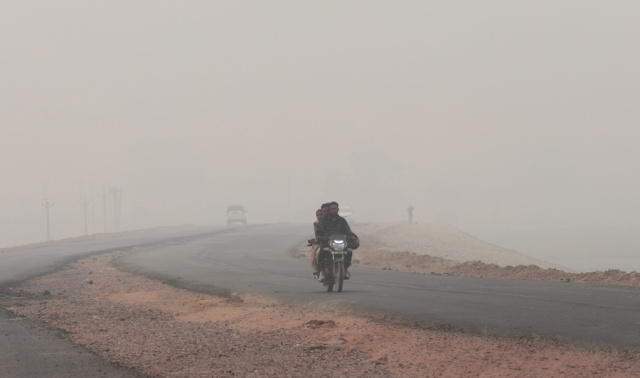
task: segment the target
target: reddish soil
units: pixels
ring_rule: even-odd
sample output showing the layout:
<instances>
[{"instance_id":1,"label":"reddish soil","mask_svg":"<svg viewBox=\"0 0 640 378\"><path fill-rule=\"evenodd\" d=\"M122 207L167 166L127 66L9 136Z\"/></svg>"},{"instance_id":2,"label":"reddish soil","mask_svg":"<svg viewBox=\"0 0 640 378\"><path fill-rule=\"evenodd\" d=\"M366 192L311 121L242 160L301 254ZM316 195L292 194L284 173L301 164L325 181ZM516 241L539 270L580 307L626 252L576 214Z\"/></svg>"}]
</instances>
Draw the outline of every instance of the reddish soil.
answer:
<instances>
[{"instance_id":1,"label":"reddish soil","mask_svg":"<svg viewBox=\"0 0 640 378\"><path fill-rule=\"evenodd\" d=\"M109 262L126 252L116 252L79 261L67 269L31 281L13 290L9 308L17 314L42 320L66 331L65 336L108 360L136 369L142 374L157 377L468 377L640 377L640 352L634 351L592 349L552 343L539 339L511 339L438 331L421 330L384 324L358 317L328 305L313 304L301 308L251 295L223 298L194 293L115 269ZM516 279L547 280L637 286L637 274L601 272L582 275L571 274L555 268L540 268L534 264L500 266L499 261L531 263L532 259L482 242L439 225L410 228L398 224L356 228L363 245L355 252L359 267L389 269L418 273ZM309 247L302 245L298 257L307 258ZM467 261L470 255L488 261Z\"/></svg>"}]
</instances>

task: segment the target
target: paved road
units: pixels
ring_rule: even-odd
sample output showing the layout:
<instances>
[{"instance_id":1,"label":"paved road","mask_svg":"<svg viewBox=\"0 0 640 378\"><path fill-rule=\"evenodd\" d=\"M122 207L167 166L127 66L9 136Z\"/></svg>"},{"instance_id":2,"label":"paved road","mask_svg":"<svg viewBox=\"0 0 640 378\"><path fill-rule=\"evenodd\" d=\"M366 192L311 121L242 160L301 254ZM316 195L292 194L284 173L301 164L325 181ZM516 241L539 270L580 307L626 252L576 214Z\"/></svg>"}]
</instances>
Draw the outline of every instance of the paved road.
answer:
<instances>
[{"instance_id":1,"label":"paved road","mask_svg":"<svg viewBox=\"0 0 640 378\"><path fill-rule=\"evenodd\" d=\"M96 377L100 376L115 377L140 377L135 371L107 362L86 349L71 342L61 336L60 331L40 322L14 316L3 307L2 299L4 290L8 287L17 285L29 278L55 271L66 265L73 260L95 254L115 250L127 250L137 246L155 245L160 241L180 241L190 237L197 237L218 232L223 228L178 227L118 234L92 239L88 239L38 246L11 251L0 250L0 377Z\"/></svg>"},{"instance_id":2,"label":"paved road","mask_svg":"<svg viewBox=\"0 0 640 378\"><path fill-rule=\"evenodd\" d=\"M128 249L138 246L154 245L162 241L179 241L187 237L203 235L222 231L226 228L186 227L153 228L148 230L105 235L101 237L55 242L48 244L41 244L16 250L0 249L0 289L8 285L15 284L35 276L55 271L73 260L91 255L117 250Z\"/></svg>"},{"instance_id":3,"label":"paved road","mask_svg":"<svg viewBox=\"0 0 640 378\"><path fill-rule=\"evenodd\" d=\"M311 236L311 225L276 224L228 228L180 228L148 231L8 252L0 252L0 291L25 279L59 269L72 260L93 254L145 245L154 245L163 240L182 241L177 244L157 246L122 258L117 262L126 268L149 275L172 279L177 283L229 291L261 293L283 300L320 305L340 306L367 314L375 314L396 321L419 326L443 329L461 329L492 334L539 335L560 340L636 349L640 348L640 289L550 282L477 279L403 273L391 271L352 268L353 278L345 283L345 292L328 294L312 277L308 261L292 257L290 252ZM41 376L93 376L100 375L129 377L136 376L135 372L105 362L89 352L60 337L56 331L41 323L15 317L0 308L0 376L24 377Z\"/></svg>"},{"instance_id":4,"label":"paved road","mask_svg":"<svg viewBox=\"0 0 640 378\"><path fill-rule=\"evenodd\" d=\"M182 283L207 287L223 287L231 291L263 293L279 299L299 302L328 303L367 313L374 313L403 323L441 329L457 329L494 334L541 336L585 344L601 344L627 348L640 348L640 289L555 282L480 279L403 273L393 271L352 268L352 279L345 283L345 291L341 293L326 293L320 284L313 280L307 259L291 258L290 251L306 239L311 230L310 226L295 226L282 224L251 228L237 228L225 233L193 240L188 243L145 251L124 257L121 262L134 270L151 275L176 278Z\"/></svg>"}]
</instances>

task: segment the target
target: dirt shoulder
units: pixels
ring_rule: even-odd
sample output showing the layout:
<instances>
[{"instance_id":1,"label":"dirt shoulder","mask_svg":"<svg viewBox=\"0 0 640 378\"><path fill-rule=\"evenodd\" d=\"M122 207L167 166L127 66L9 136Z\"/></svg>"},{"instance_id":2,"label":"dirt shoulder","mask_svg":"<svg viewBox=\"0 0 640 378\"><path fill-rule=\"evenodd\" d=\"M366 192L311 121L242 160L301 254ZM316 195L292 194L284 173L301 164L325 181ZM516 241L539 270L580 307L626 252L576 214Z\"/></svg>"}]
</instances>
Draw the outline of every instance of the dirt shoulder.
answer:
<instances>
[{"instance_id":1,"label":"dirt shoulder","mask_svg":"<svg viewBox=\"0 0 640 378\"><path fill-rule=\"evenodd\" d=\"M597 351L552 344L536 339L502 339L446 332L419 330L387 325L352 316L329 307L293 307L252 296L221 298L191 292L118 270L109 262L125 253L118 252L90 258L73 264L67 269L30 282L14 291L9 309L20 315L42 320L64 331L69 339L89 349L105 359L134 369L143 374L161 377L244 376L278 377L287 376L332 377L353 376L357 377L480 376L558 376L569 377L600 376L619 377L640 376L640 355L621 351Z\"/></svg>"},{"instance_id":2,"label":"dirt shoulder","mask_svg":"<svg viewBox=\"0 0 640 378\"><path fill-rule=\"evenodd\" d=\"M379 269L385 269L424 274L439 274L470 277L527 280L538 280L636 287L640 287L640 274L636 272L626 272L615 269L584 273L572 273L567 268L519 254L515 251L484 242L468 234L446 225L434 223L429 223L409 225L405 223L371 225L354 228L362 241L361 247L354 252L354 260L359 267ZM305 248L301 247L300 252L305 253Z\"/></svg>"},{"instance_id":3,"label":"dirt shoulder","mask_svg":"<svg viewBox=\"0 0 640 378\"><path fill-rule=\"evenodd\" d=\"M298 376L317 377L532 376L582 377L587 376L625 377L640 376L640 353L619 350L593 350L549 343L540 339L510 339L408 328L383 324L356 317L327 305L296 307L253 296L232 295L227 298L198 294L116 269L111 264L112 260L132 251L111 253L82 260L61 271L28 282L20 288L14 288L4 302L16 314L44 321L64 331L65 337L87 348L105 359L134 369L145 375L163 377L209 377L254 376L269 377ZM360 266L444 274L476 265L410 251L391 252L382 241L368 238L367 230L359 229L363 244L356 255ZM519 269L487 264L492 272ZM300 257L305 258L308 248L301 246ZM420 245L416 236L412 244Z\"/></svg>"}]
</instances>

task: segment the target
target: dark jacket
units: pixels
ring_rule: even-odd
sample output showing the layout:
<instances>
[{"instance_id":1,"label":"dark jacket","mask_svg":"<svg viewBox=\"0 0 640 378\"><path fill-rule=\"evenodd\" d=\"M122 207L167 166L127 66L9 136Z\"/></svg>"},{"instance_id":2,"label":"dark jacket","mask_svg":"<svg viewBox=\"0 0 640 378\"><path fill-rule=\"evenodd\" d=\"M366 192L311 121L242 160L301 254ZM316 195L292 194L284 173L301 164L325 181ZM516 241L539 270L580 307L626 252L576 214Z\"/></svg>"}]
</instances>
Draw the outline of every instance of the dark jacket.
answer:
<instances>
[{"instance_id":1,"label":"dark jacket","mask_svg":"<svg viewBox=\"0 0 640 378\"><path fill-rule=\"evenodd\" d=\"M320 225L322 228L322 240L327 241L329 236L333 234L343 234L349 236L354 234L351 229L346 220L342 217L338 215L334 216L329 214L323 218Z\"/></svg>"},{"instance_id":2,"label":"dark jacket","mask_svg":"<svg viewBox=\"0 0 640 378\"><path fill-rule=\"evenodd\" d=\"M323 238L324 234L324 231L320 222L316 221L315 223L314 221L314 232L316 240L319 241Z\"/></svg>"}]
</instances>

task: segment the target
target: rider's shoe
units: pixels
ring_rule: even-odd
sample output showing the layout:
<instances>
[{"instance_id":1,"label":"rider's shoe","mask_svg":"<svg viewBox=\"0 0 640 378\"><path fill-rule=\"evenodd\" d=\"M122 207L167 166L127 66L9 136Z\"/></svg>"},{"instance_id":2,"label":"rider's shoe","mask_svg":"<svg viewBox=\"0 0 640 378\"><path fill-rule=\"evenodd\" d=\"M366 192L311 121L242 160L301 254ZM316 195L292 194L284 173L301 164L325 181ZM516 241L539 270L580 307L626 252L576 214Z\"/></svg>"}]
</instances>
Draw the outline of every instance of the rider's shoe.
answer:
<instances>
[{"instance_id":1,"label":"rider's shoe","mask_svg":"<svg viewBox=\"0 0 640 378\"><path fill-rule=\"evenodd\" d=\"M317 271L313 273L313 276L319 281L321 281L320 275L320 271Z\"/></svg>"},{"instance_id":2,"label":"rider's shoe","mask_svg":"<svg viewBox=\"0 0 640 378\"><path fill-rule=\"evenodd\" d=\"M343 279L346 280L347 280L351 277L349 271L345 271L345 275Z\"/></svg>"}]
</instances>

